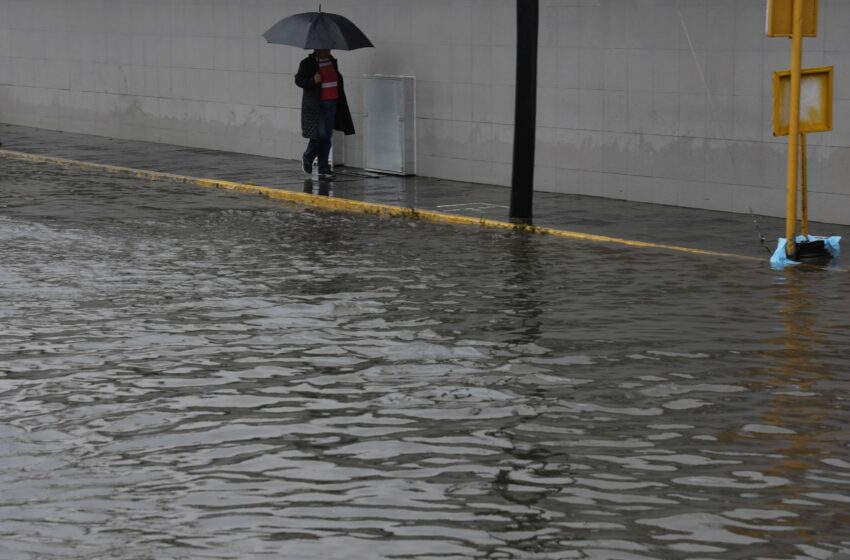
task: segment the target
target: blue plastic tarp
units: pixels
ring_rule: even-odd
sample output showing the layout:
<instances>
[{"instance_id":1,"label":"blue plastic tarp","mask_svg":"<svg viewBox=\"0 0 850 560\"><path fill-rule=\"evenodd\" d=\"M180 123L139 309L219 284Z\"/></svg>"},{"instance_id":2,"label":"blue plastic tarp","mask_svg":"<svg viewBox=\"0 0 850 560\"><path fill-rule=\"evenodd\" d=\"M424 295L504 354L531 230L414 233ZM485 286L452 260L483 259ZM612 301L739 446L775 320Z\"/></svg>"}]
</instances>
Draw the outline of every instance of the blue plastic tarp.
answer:
<instances>
[{"instance_id":1,"label":"blue plastic tarp","mask_svg":"<svg viewBox=\"0 0 850 560\"><path fill-rule=\"evenodd\" d=\"M810 235L806 236L799 235L796 239L797 244L809 241L823 240L826 248L832 255L833 261L837 260L840 253L840 236L824 237ZM779 238L776 249L771 258L770 262L772 268L779 269L800 264L799 262L791 260L787 258L785 249L786 245L786 238Z\"/></svg>"}]
</instances>

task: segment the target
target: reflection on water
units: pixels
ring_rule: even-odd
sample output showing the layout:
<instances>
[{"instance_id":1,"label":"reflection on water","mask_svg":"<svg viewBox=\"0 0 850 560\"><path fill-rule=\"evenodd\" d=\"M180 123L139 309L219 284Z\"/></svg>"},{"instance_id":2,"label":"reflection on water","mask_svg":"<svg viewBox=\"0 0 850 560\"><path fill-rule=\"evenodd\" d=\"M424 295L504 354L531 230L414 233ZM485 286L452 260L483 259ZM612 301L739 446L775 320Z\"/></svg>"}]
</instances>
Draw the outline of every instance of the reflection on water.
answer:
<instances>
[{"instance_id":1,"label":"reflection on water","mask_svg":"<svg viewBox=\"0 0 850 560\"><path fill-rule=\"evenodd\" d=\"M321 180L315 181L311 178L306 178L303 183L304 185L303 192L310 194L316 194L322 196L329 196L331 192L331 183L328 181L323 181Z\"/></svg>"},{"instance_id":2,"label":"reflection on water","mask_svg":"<svg viewBox=\"0 0 850 560\"><path fill-rule=\"evenodd\" d=\"M775 360L776 365L768 370L768 385L775 395L769 408L763 414L764 424L749 427L754 436L773 440L777 450L777 461L770 473L789 480L788 489L777 508L792 511L795 504L809 505L812 498L837 505L834 522L840 527L850 527L850 508L839 506L848 502L846 493L836 492L822 484L830 479L831 475L824 465L836 464L833 445L837 435L846 430L845 418L840 414L835 415L833 403L820 397L822 391L846 389L846 379L835 375L831 364L833 352L841 348L830 348L829 324L821 324L817 312L832 300L831 295L811 289L804 272L788 271L786 281L776 295L784 330L773 342L782 347L765 353ZM801 539L810 545L818 542L819 536L809 525L805 518L788 513L787 517ZM843 459L838 465L850 467ZM822 483L811 484L812 478Z\"/></svg>"},{"instance_id":3,"label":"reflection on water","mask_svg":"<svg viewBox=\"0 0 850 560\"><path fill-rule=\"evenodd\" d=\"M0 174L0 416L0 551L9 559L74 558L357 558L838 558L850 554L850 478L846 277L839 272L771 272L765 263L718 262L531 237L288 209L266 200L194 188L103 177L4 161Z\"/></svg>"}]
</instances>

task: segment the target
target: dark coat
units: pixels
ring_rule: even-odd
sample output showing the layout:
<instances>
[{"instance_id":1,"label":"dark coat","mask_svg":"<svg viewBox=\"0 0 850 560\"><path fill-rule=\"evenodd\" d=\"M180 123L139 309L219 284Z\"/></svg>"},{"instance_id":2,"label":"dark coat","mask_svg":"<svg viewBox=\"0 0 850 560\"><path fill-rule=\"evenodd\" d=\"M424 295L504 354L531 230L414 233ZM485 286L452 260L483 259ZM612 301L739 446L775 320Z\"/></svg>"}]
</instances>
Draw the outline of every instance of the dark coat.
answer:
<instances>
[{"instance_id":1,"label":"dark coat","mask_svg":"<svg viewBox=\"0 0 850 560\"><path fill-rule=\"evenodd\" d=\"M314 83L314 75L319 72L319 67L317 57L315 53L302 60L295 78L295 83L303 89L301 113L302 137L313 139L318 138L321 95L321 84ZM338 75L338 87L339 95L334 129L341 131L348 135L354 134L355 130L345 94L343 77L339 73L337 59L331 58Z\"/></svg>"}]
</instances>

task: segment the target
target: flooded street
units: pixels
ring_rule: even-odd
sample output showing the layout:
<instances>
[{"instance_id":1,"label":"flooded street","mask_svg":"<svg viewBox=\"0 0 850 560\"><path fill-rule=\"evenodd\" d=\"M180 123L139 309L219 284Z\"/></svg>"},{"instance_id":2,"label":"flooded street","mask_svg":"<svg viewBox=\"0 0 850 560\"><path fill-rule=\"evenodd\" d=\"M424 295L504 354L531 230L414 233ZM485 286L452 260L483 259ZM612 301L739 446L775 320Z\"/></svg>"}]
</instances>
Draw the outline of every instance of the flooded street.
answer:
<instances>
[{"instance_id":1,"label":"flooded street","mask_svg":"<svg viewBox=\"0 0 850 560\"><path fill-rule=\"evenodd\" d=\"M299 210L259 197L4 160L0 166L0 555L5 560L80 559L533 559L850 558L850 283L846 272L834 270L772 271L766 263L707 258L396 220Z\"/></svg>"}]
</instances>

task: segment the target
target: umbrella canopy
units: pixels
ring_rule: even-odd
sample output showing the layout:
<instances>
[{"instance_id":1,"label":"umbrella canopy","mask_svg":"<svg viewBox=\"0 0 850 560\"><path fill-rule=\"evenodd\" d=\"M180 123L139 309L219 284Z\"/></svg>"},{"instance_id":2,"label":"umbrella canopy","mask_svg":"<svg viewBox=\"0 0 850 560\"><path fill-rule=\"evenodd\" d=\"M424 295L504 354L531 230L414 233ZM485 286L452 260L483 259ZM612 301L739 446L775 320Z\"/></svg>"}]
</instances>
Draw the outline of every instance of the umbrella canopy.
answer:
<instances>
[{"instance_id":1,"label":"umbrella canopy","mask_svg":"<svg viewBox=\"0 0 850 560\"><path fill-rule=\"evenodd\" d=\"M336 14L326 13L320 11L297 14L284 18L262 35L269 43L282 44L308 49L319 49L352 50L374 46L364 34L351 21L344 17Z\"/></svg>"}]
</instances>

